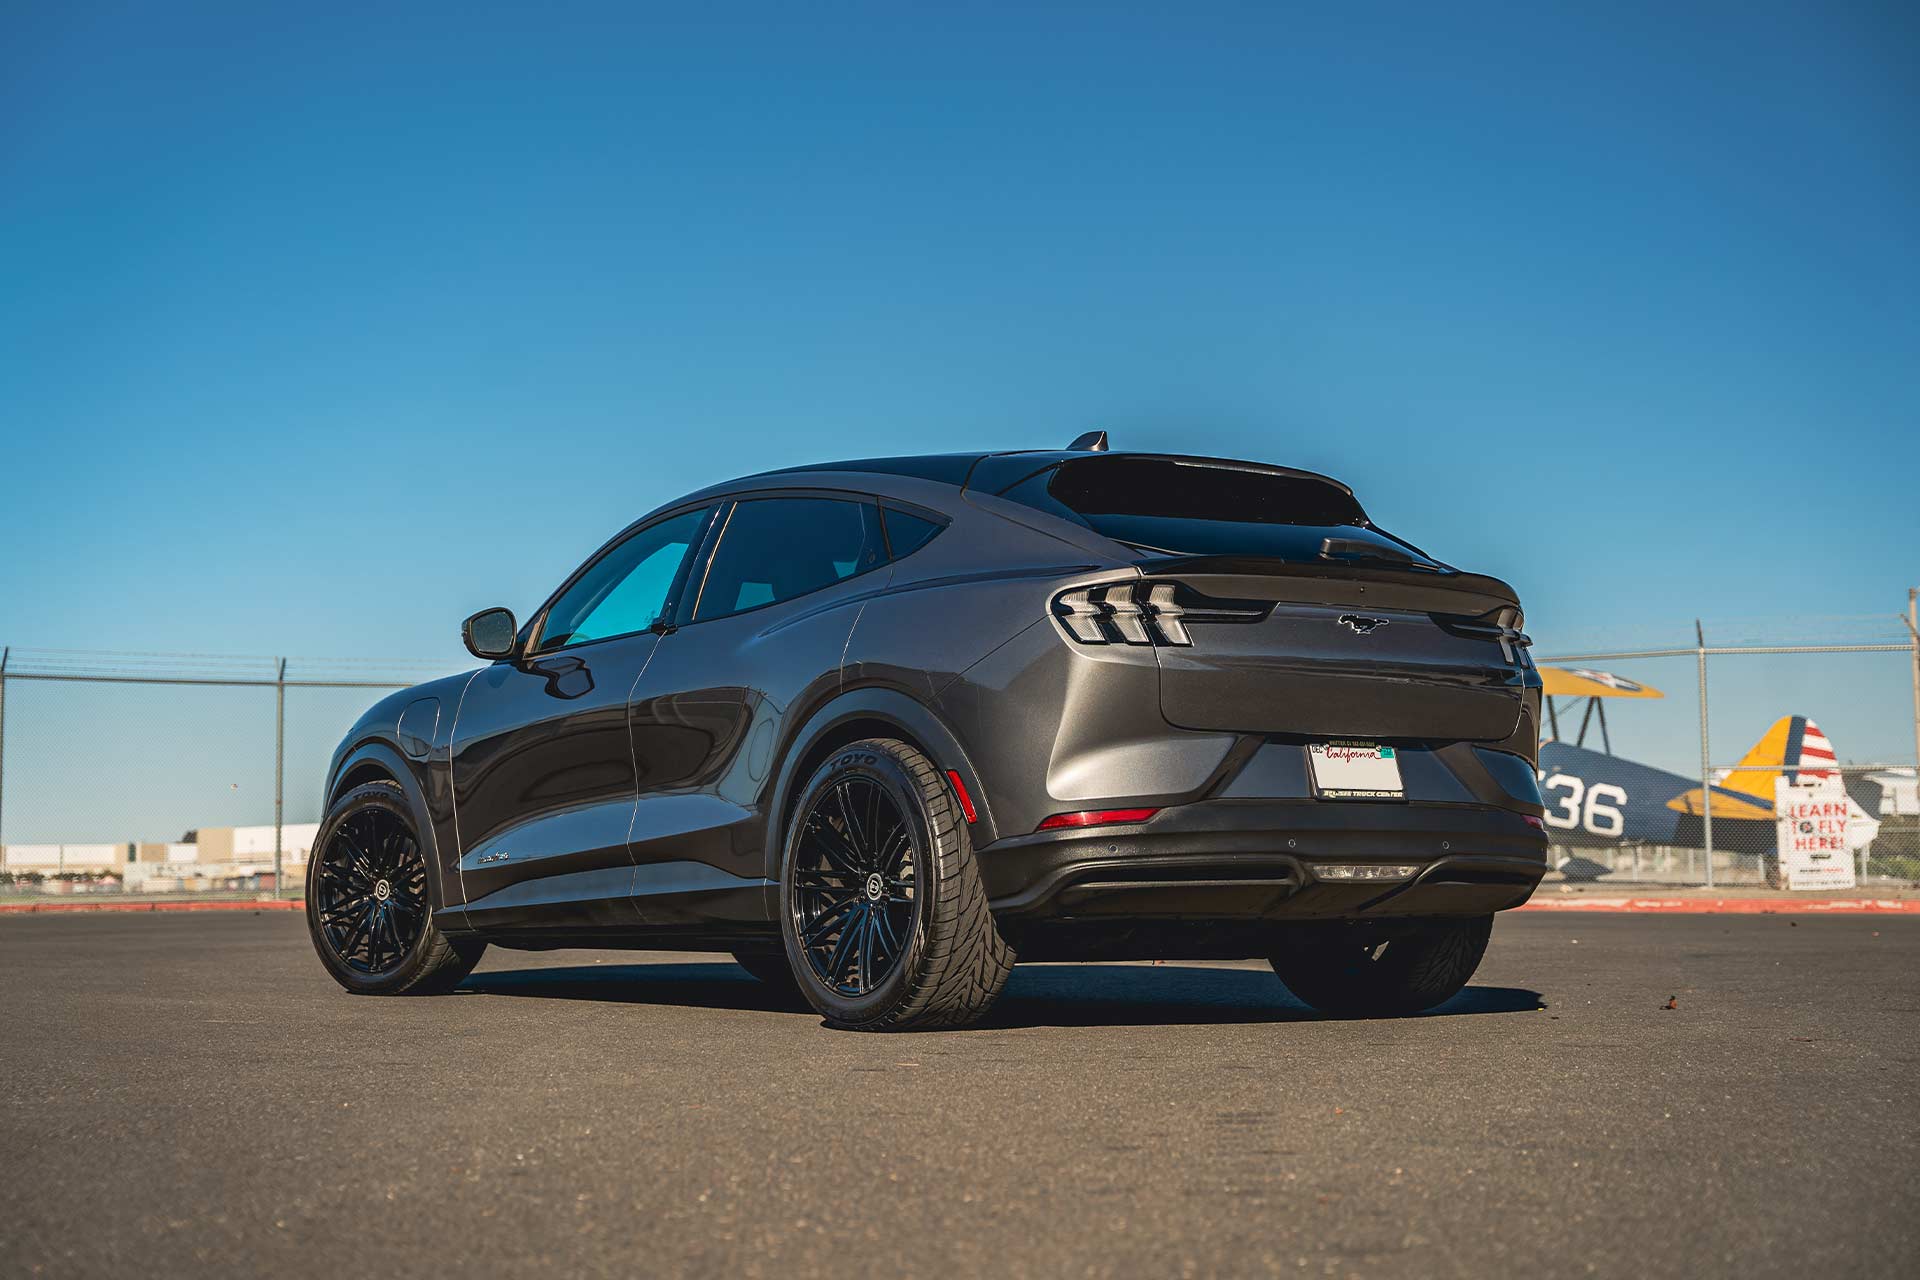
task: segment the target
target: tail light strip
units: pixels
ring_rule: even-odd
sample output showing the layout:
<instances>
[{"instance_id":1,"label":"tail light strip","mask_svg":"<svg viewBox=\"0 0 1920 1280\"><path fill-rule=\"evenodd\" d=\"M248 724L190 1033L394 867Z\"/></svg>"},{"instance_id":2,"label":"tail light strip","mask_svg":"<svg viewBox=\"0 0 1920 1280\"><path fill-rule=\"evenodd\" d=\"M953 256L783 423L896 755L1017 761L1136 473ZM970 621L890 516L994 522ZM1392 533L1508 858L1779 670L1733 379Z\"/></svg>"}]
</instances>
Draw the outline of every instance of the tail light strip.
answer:
<instances>
[{"instance_id":1,"label":"tail light strip","mask_svg":"<svg viewBox=\"0 0 1920 1280\"><path fill-rule=\"evenodd\" d=\"M1531 647L1532 639L1522 631L1524 619L1519 608L1505 607L1480 617L1470 618L1439 614L1431 615L1438 626L1454 634L1494 640L1500 645L1503 660L1509 664L1524 663L1519 651Z\"/></svg>"},{"instance_id":2,"label":"tail light strip","mask_svg":"<svg viewBox=\"0 0 1920 1280\"><path fill-rule=\"evenodd\" d=\"M1070 637L1079 643L1091 645L1109 644L1191 646L1193 642L1187 626L1189 622L1256 622L1266 616L1267 608L1210 601L1177 583L1136 581L1069 590L1054 598L1053 611ZM1179 601L1183 594L1189 597L1187 604Z\"/></svg>"}]
</instances>

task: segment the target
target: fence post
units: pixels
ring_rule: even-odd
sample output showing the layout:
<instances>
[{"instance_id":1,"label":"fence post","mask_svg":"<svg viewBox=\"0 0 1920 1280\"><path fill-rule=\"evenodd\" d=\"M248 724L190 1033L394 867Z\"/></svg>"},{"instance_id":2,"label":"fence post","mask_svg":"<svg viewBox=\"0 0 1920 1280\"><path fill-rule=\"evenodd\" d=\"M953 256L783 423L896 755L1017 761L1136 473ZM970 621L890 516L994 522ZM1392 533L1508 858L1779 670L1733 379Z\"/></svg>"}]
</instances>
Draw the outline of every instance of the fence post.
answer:
<instances>
[{"instance_id":1,"label":"fence post","mask_svg":"<svg viewBox=\"0 0 1920 1280\"><path fill-rule=\"evenodd\" d=\"M1706 887L1714 887L1714 844L1712 818L1707 667L1707 657L1703 631L1700 620L1696 619L1696 652L1697 656L1700 733L1700 764L1702 787L1702 810Z\"/></svg>"},{"instance_id":2,"label":"fence post","mask_svg":"<svg viewBox=\"0 0 1920 1280\"><path fill-rule=\"evenodd\" d=\"M1916 760L1917 777L1920 777L1920 588L1910 588L1908 616L1906 621L1912 643L1913 663L1913 697L1914 705ZM1 671L4 663L0 663Z\"/></svg>"},{"instance_id":3,"label":"fence post","mask_svg":"<svg viewBox=\"0 0 1920 1280\"><path fill-rule=\"evenodd\" d=\"M286 659L279 658L276 677L276 737L274 814L275 818L274 870L275 877L274 899L283 898L283 851L284 709Z\"/></svg>"},{"instance_id":4,"label":"fence post","mask_svg":"<svg viewBox=\"0 0 1920 1280\"><path fill-rule=\"evenodd\" d=\"M10 646L0 649L0 866L4 866L4 795L5 711L6 668L10 655Z\"/></svg>"}]
</instances>

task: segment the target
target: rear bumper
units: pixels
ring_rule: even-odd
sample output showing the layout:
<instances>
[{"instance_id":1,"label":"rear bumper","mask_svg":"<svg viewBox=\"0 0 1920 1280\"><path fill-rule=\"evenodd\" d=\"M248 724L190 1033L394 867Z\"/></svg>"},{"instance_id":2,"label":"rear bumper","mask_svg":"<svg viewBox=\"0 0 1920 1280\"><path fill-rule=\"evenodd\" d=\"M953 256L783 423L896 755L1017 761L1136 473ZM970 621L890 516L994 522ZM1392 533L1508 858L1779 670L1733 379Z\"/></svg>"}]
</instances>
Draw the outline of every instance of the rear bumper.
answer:
<instances>
[{"instance_id":1,"label":"rear bumper","mask_svg":"<svg viewBox=\"0 0 1920 1280\"><path fill-rule=\"evenodd\" d=\"M1493 806L1301 800L1216 800L1169 808L1143 824L1004 839L978 851L994 914L1016 936L1099 932L1093 925L1219 925L1229 935L1291 922L1480 915L1525 903L1547 868L1545 834L1519 813ZM1326 862L1417 865L1416 874L1400 881L1338 882L1319 877L1313 867Z\"/></svg>"}]
</instances>

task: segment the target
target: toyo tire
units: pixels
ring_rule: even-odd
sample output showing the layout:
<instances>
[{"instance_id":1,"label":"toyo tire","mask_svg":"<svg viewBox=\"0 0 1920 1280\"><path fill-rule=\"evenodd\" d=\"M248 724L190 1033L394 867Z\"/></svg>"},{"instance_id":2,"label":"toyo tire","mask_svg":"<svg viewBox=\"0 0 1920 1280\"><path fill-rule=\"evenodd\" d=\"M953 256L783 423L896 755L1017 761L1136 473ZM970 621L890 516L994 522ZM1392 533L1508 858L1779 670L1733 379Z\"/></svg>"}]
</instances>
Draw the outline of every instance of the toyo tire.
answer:
<instances>
[{"instance_id":1,"label":"toyo tire","mask_svg":"<svg viewBox=\"0 0 1920 1280\"><path fill-rule=\"evenodd\" d=\"M994 924L967 828L945 779L923 752L903 741L874 738L847 745L820 766L801 791L782 844L780 921L788 964L802 994L832 1026L859 1031L968 1027L986 1014L1010 975L1016 956Z\"/></svg>"},{"instance_id":2,"label":"toyo tire","mask_svg":"<svg viewBox=\"0 0 1920 1280\"><path fill-rule=\"evenodd\" d=\"M319 829L309 859L306 882L306 916L311 939L327 972L348 992L375 995L436 994L452 990L474 968L486 947L482 942L449 939L434 925L425 859L428 855L415 819L398 784L380 780L352 788L333 805Z\"/></svg>"}]
</instances>

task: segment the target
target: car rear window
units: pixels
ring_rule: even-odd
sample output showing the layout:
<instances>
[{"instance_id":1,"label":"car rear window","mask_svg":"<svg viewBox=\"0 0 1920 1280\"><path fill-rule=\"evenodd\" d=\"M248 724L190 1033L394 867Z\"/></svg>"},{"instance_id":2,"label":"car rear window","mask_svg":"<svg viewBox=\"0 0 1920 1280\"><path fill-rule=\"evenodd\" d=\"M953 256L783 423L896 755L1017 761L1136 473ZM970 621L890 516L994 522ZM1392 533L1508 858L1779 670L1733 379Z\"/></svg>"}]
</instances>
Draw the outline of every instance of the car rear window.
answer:
<instances>
[{"instance_id":1,"label":"car rear window","mask_svg":"<svg viewBox=\"0 0 1920 1280\"><path fill-rule=\"evenodd\" d=\"M1124 456L1067 460L1016 483L999 496L1078 522L1105 536L1150 553L1247 557L1295 561L1400 563L1419 568L1441 568L1438 563L1372 527L1358 501L1339 484L1312 476L1192 461Z\"/></svg>"}]
</instances>

